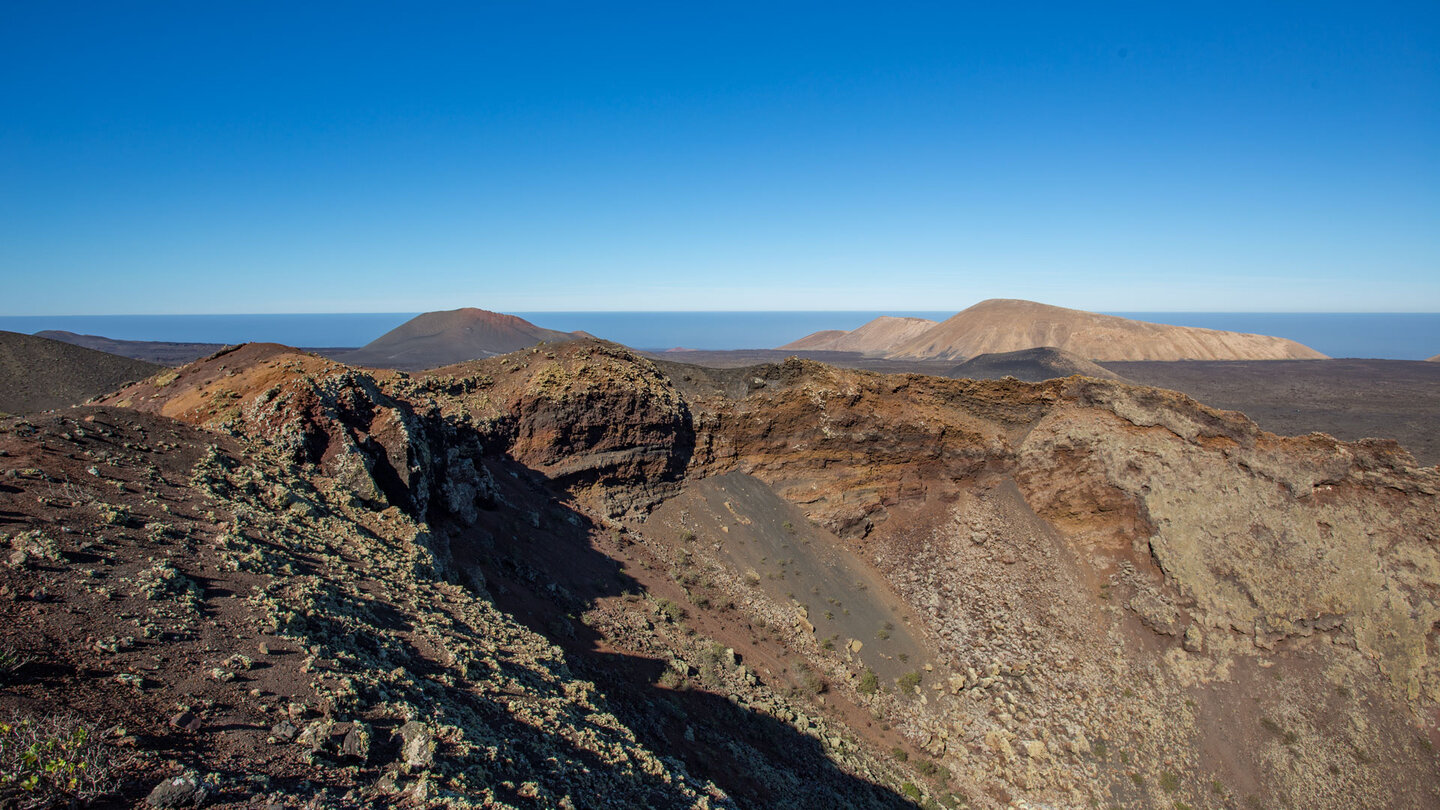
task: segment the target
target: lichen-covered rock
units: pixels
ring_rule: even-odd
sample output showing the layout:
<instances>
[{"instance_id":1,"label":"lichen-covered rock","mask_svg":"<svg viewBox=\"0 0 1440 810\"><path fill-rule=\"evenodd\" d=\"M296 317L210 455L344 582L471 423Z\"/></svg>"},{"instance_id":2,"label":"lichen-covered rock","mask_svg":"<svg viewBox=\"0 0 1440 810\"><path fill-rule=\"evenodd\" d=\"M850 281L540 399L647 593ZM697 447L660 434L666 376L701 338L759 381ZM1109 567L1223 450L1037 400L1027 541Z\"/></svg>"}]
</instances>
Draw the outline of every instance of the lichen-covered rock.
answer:
<instances>
[{"instance_id":1,"label":"lichen-covered rock","mask_svg":"<svg viewBox=\"0 0 1440 810\"><path fill-rule=\"evenodd\" d=\"M418 770L428 768L433 765L435 760L436 742L433 734L423 722L410 721L400 727L397 732L401 742L401 760L406 767Z\"/></svg>"},{"instance_id":2,"label":"lichen-covered rock","mask_svg":"<svg viewBox=\"0 0 1440 810\"><path fill-rule=\"evenodd\" d=\"M165 779L157 784L147 796L146 803L153 808L174 808L199 807L209 798L212 788L194 773Z\"/></svg>"}]
</instances>

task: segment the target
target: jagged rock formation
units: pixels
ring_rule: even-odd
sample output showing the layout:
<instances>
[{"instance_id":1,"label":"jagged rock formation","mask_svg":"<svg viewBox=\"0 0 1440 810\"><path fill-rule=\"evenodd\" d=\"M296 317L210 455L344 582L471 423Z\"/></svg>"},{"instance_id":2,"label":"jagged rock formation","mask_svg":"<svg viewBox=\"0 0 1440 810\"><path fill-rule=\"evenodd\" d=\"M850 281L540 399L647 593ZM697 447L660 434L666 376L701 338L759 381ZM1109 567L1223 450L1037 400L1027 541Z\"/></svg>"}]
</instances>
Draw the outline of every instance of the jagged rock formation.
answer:
<instances>
[{"instance_id":1,"label":"jagged rock formation","mask_svg":"<svg viewBox=\"0 0 1440 810\"><path fill-rule=\"evenodd\" d=\"M72 406L158 371L159 366L38 336L0 331L0 413L24 413Z\"/></svg>"},{"instance_id":2,"label":"jagged rock formation","mask_svg":"<svg viewBox=\"0 0 1440 810\"><path fill-rule=\"evenodd\" d=\"M352 365L409 370L430 368L508 353L546 342L571 340L583 335L541 328L521 318L474 308L420 314L356 351L331 353L334 357Z\"/></svg>"},{"instance_id":3,"label":"jagged rock formation","mask_svg":"<svg viewBox=\"0 0 1440 810\"><path fill-rule=\"evenodd\" d=\"M1119 375L1097 364L1070 353L1050 346L1011 352L979 355L964 362L947 372L946 376L958 378L987 379L996 379L1008 376L1029 382L1038 382L1077 374L1101 379L1124 380Z\"/></svg>"},{"instance_id":4,"label":"jagged rock formation","mask_svg":"<svg viewBox=\"0 0 1440 810\"><path fill-rule=\"evenodd\" d=\"M896 358L951 358L959 360L983 354L1010 352L1049 345L1090 360L1219 360L1320 359L1326 356L1294 341L1273 337L1149 323L1018 300L991 299L972 306L910 340L889 346L885 355Z\"/></svg>"},{"instance_id":5,"label":"jagged rock formation","mask_svg":"<svg viewBox=\"0 0 1440 810\"><path fill-rule=\"evenodd\" d=\"M46 330L35 333L37 336L160 365L176 366L191 362L225 348L225 344L182 342L123 340L94 335L80 334L62 330Z\"/></svg>"},{"instance_id":6,"label":"jagged rock formation","mask_svg":"<svg viewBox=\"0 0 1440 810\"><path fill-rule=\"evenodd\" d=\"M827 330L817 332L777 348L782 350L837 351L857 352L874 355L884 354L892 348L922 334L937 325L935 321L920 318L881 316L851 331Z\"/></svg>"},{"instance_id":7,"label":"jagged rock formation","mask_svg":"<svg viewBox=\"0 0 1440 810\"><path fill-rule=\"evenodd\" d=\"M21 560L0 586L59 594L74 613L34 600L35 615L83 639L110 589L126 614L148 616L124 579L200 611L172 616L178 660L198 662L262 638L306 653L253 671L259 695L177 676L171 663L140 677L203 690L225 723L269 712L278 747L247 745L254 732L196 738L198 744L248 773L270 775L276 794L297 789L301 773L338 801L380 804L401 797L515 806L598 806L602 800L668 806L1006 806L1433 806L1440 797L1435 591L1440 588L1440 471L1420 468L1393 442L1278 437L1176 393L1077 376L1038 384L866 373L802 361L722 371L648 360L615 345L587 339L421 373L365 372L275 346L246 346L115 393L95 416L104 444L84 427L86 412L3 426L5 527ZM37 501L47 477L114 460L121 478ZM157 706L118 687L91 683L75 688L101 712L156 716ZM64 660L97 667L84 646L48 637ZM78 553L109 554L117 574L84 573ZM160 746L151 766L180 768L186 755ZM140 647L105 666L134 666L159 649ZM138 577L160 548L173 569ZM140 520L99 525L122 505ZM216 447L150 457L151 447L200 447ZM233 781L226 802L254 803Z\"/></svg>"}]
</instances>

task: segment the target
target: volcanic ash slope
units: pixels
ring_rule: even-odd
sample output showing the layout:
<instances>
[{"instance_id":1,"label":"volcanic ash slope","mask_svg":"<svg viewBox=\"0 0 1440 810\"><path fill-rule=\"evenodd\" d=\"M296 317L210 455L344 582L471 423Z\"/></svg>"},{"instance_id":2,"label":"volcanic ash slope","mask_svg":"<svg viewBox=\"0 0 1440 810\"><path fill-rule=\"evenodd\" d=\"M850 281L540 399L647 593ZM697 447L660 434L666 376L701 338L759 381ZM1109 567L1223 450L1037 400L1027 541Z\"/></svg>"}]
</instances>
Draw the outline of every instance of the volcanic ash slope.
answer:
<instances>
[{"instance_id":1,"label":"volcanic ash slope","mask_svg":"<svg viewBox=\"0 0 1440 810\"><path fill-rule=\"evenodd\" d=\"M545 342L572 340L581 335L542 328L518 317L474 308L464 308L455 310L423 313L357 350L336 357L353 365L409 370L430 368L498 355L526 348Z\"/></svg>"}]
</instances>

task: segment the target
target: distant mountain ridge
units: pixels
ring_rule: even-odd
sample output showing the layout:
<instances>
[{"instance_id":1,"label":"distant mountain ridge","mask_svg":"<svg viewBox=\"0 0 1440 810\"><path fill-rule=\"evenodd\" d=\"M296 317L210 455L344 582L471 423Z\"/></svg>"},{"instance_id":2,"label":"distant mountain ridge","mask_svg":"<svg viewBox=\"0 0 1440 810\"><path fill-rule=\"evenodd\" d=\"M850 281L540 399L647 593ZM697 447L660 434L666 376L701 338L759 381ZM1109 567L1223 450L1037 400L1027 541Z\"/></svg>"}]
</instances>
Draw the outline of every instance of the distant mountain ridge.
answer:
<instances>
[{"instance_id":1,"label":"distant mountain ridge","mask_svg":"<svg viewBox=\"0 0 1440 810\"><path fill-rule=\"evenodd\" d=\"M1014 352L1049 346L1090 361L1126 361L1323 359L1327 356L1298 342L1276 337L1152 323L1014 299L990 299L979 303L923 330L900 329L879 319L856 330L833 337L829 332L815 333L781 348L808 349L839 345L851 335L866 334L865 349L850 349L894 359L951 359L959 361L984 355Z\"/></svg>"},{"instance_id":2,"label":"distant mountain ridge","mask_svg":"<svg viewBox=\"0 0 1440 810\"><path fill-rule=\"evenodd\" d=\"M837 351L852 351L867 354L882 354L890 348L920 335L937 325L936 321L920 318L906 317L880 316L852 331L836 330L826 330L815 333L780 347L785 350Z\"/></svg>"},{"instance_id":3,"label":"distant mountain ridge","mask_svg":"<svg viewBox=\"0 0 1440 810\"><path fill-rule=\"evenodd\" d=\"M542 328L519 317L475 308L423 313L357 350L329 355L348 364L405 370L421 370L495 356L545 343L572 340L586 335L580 332L571 333Z\"/></svg>"},{"instance_id":4,"label":"distant mountain ridge","mask_svg":"<svg viewBox=\"0 0 1440 810\"><path fill-rule=\"evenodd\" d=\"M212 354L224 348L226 344L212 343L123 340L88 334L82 334L61 330L46 330L35 333L36 336L142 361L171 366L179 366Z\"/></svg>"}]
</instances>

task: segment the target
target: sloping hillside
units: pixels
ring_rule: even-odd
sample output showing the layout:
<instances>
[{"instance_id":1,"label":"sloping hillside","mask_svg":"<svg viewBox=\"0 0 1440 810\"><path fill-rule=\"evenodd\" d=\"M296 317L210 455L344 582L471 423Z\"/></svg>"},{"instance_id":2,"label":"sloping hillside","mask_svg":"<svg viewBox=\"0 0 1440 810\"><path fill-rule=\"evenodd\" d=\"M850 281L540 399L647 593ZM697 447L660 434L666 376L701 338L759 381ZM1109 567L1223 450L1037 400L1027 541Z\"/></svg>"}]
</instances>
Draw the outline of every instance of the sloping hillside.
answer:
<instances>
[{"instance_id":1,"label":"sloping hillside","mask_svg":"<svg viewBox=\"0 0 1440 810\"><path fill-rule=\"evenodd\" d=\"M162 370L160 366L37 336L0 331L0 412L22 413L72 406Z\"/></svg>"},{"instance_id":2,"label":"sloping hillside","mask_svg":"<svg viewBox=\"0 0 1440 810\"><path fill-rule=\"evenodd\" d=\"M418 370L499 355L547 342L571 340L581 335L541 328L519 317L472 308L423 313L357 350L331 355L352 365L409 370Z\"/></svg>"},{"instance_id":3,"label":"sloping hillside","mask_svg":"<svg viewBox=\"0 0 1440 810\"><path fill-rule=\"evenodd\" d=\"M1294 341L1273 337L1149 323L1019 300L991 299L972 306L910 340L893 346L886 356L901 358L952 358L960 360L977 356L1050 346L1090 360L1219 360L1320 359L1326 356Z\"/></svg>"},{"instance_id":4,"label":"sloping hillside","mask_svg":"<svg viewBox=\"0 0 1440 810\"><path fill-rule=\"evenodd\" d=\"M881 316L852 331L834 330L821 331L780 347L784 350L836 351L859 352L865 354L882 354L934 327L936 322L919 318Z\"/></svg>"},{"instance_id":5,"label":"sloping hillside","mask_svg":"<svg viewBox=\"0 0 1440 810\"><path fill-rule=\"evenodd\" d=\"M970 359L947 372L946 376L958 378L987 379L997 379L1008 376L1029 382L1037 382L1076 374L1102 379L1123 380L1119 375L1097 364L1070 353L1051 347L1039 348L995 354L984 354Z\"/></svg>"}]
</instances>

